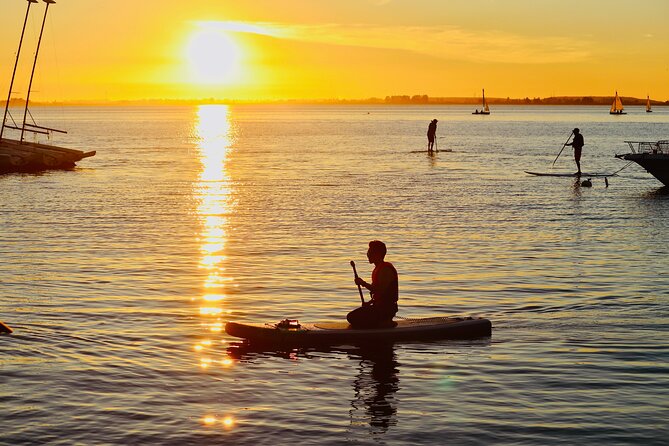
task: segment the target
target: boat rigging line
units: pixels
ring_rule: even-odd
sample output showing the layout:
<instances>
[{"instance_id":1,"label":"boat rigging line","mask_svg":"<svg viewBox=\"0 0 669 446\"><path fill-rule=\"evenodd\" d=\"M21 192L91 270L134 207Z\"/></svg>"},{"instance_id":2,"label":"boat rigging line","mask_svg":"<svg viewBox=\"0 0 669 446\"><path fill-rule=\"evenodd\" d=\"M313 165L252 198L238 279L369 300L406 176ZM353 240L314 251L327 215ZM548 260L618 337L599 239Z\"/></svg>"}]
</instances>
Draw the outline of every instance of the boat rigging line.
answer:
<instances>
[{"instance_id":1,"label":"boat rigging line","mask_svg":"<svg viewBox=\"0 0 669 446\"><path fill-rule=\"evenodd\" d=\"M21 131L20 142L23 142L28 111L29 102L33 80L41 43L42 38L48 12L50 4L55 4L55 0L43 0L46 5L36 50L30 79L28 87L25 107L23 123Z\"/></svg>"},{"instance_id":2,"label":"boat rigging line","mask_svg":"<svg viewBox=\"0 0 669 446\"><path fill-rule=\"evenodd\" d=\"M614 176L618 174L620 172L626 168L630 165L634 163L634 161L630 161L622 168L611 174L610 176Z\"/></svg>"},{"instance_id":3,"label":"boat rigging line","mask_svg":"<svg viewBox=\"0 0 669 446\"><path fill-rule=\"evenodd\" d=\"M25 30L29 15L30 8L33 3L37 3L37 0L27 0L28 4L18 48L17 55L9 88L8 96L5 109L3 118L2 125L0 125L0 140L1 140L5 125L5 121L8 113L10 100L11 100L12 89L17 69L24 36L25 34Z\"/></svg>"}]
</instances>

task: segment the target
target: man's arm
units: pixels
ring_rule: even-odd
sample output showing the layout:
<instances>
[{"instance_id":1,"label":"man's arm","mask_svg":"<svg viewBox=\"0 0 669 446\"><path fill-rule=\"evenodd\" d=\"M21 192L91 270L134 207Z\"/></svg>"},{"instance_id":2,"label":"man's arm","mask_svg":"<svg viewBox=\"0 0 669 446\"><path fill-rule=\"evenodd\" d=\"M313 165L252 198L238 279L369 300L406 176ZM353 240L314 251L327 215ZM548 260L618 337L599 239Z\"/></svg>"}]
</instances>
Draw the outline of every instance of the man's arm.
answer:
<instances>
[{"instance_id":1,"label":"man's arm","mask_svg":"<svg viewBox=\"0 0 669 446\"><path fill-rule=\"evenodd\" d=\"M362 286L370 291L372 291L372 285L366 282L366 281L359 277L356 277L354 280L355 284L358 285Z\"/></svg>"}]
</instances>

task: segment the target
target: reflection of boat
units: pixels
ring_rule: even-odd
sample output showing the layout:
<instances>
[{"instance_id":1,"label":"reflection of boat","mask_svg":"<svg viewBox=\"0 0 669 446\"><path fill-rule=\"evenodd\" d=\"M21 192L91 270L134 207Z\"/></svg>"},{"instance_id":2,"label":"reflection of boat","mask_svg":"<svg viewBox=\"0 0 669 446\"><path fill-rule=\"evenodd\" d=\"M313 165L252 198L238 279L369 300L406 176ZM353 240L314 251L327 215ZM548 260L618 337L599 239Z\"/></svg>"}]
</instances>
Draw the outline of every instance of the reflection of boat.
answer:
<instances>
[{"instance_id":1,"label":"reflection of boat","mask_svg":"<svg viewBox=\"0 0 669 446\"><path fill-rule=\"evenodd\" d=\"M610 109L610 114L615 115L621 115L626 114L620 98L618 95L617 91L616 91L614 99Z\"/></svg>"},{"instance_id":2,"label":"reflection of boat","mask_svg":"<svg viewBox=\"0 0 669 446\"><path fill-rule=\"evenodd\" d=\"M665 185L669 187L669 140L662 140L664 141L651 142L625 141L631 149L631 153L616 155L617 158L635 162L641 166Z\"/></svg>"},{"instance_id":3,"label":"reflection of boat","mask_svg":"<svg viewBox=\"0 0 669 446\"><path fill-rule=\"evenodd\" d=\"M49 6L56 2L52 0L43 0L46 4L45 11L29 82L22 124L18 125L11 115L9 108L13 85L19 60L23 39L31 5L38 0L28 0L28 6L25 17L20 41L10 85L2 122L0 126L0 172L29 171L36 171L48 169L56 169L71 168L81 159L95 155L95 151L86 152L43 144L25 141L26 133L50 135L54 132L67 133L64 131L37 125L34 121L28 109L32 84L40 46ZM20 137L16 139L3 138L5 129L20 131ZM33 123L26 122L29 115ZM8 115L11 121L11 125L7 121Z\"/></svg>"},{"instance_id":4,"label":"reflection of boat","mask_svg":"<svg viewBox=\"0 0 669 446\"><path fill-rule=\"evenodd\" d=\"M490 113L489 107L486 101L485 96L485 92L483 88L482 90L482 104L483 106L481 110L476 109L474 113L473 111L472 114L479 115L489 115Z\"/></svg>"},{"instance_id":5,"label":"reflection of boat","mask_svg":"<svg viewBox=\"0 0 669 446\"><path fill-rule=\"evenodd\" d=\"M649 96L647 96L646 108L646 112L648 113L652 112L650 98L649 100Z\"/></svg>"},{"instance_id":6,"label":"reflection of boat","mask_svg":"<svg viewBox=\"0 0 669 446\"><path fill-rule=\"evenodd\" d=\"M387 327L368 329L354 329L346 322L328 322L308 324L301 324L294 320L285 320L278 324L248 324L232 322L228 322L225 327L225 331L232 336L243 338L255 343L277 345L339 345L348 344L355 345L366 342L387 341L418 341L440 339L463 339L490 336L492 329L491 323L488 319L480 318L433 317L418 319L403 319Z\"/></svg>"}]
</instances>

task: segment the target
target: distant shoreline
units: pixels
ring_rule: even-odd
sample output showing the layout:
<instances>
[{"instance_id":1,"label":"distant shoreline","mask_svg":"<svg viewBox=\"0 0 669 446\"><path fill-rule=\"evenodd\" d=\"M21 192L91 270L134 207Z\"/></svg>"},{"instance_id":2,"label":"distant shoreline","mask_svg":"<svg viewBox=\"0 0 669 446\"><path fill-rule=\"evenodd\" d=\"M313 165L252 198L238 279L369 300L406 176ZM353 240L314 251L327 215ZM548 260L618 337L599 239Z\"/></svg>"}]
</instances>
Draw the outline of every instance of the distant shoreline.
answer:
<instances>
[{"instance_id":1,"label":"distant shoreline","mask_svg":"<svg viewBox=\"0 0 669 446\"><path fill-rule=\"evenodd\" d=\"M174 99L118 100L112 101L70 101L30 102L34 106L141 106L180 105L322 105L462 105L481 106L481 98L463 97L429 97L425 95L419 96L388 96L384 98L350 99L294 99L272 100L244 100L207 98L182 100ZM543 98L487 98L487 104L492 105L533 105L540 106L544 105L587 106L611 106L614 96L562 96ZM642 106L646 105L646 99L620 96L624 106ZM10 107L25 106L25 100L20 98L10 100ZM652 106L669 105L669 101L650 100Z\"/></svg>"}]
</instances>

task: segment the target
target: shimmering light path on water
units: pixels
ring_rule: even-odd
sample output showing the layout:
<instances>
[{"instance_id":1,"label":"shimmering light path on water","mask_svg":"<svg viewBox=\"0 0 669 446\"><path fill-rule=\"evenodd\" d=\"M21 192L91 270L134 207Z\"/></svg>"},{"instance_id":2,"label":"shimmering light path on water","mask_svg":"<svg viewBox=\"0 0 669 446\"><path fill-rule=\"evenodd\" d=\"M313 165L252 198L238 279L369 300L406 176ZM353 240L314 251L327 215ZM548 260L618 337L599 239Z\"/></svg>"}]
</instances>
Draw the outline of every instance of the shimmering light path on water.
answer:
<instances>
[{"instance_id":1,"label":"shimmering light path on water","mask_svg":"<svg viewBox=\"0 0 669 446\"><path fill-rule=\"evenodd\" d=\"M0 176L0 318L16 329L13 335L0 337L0 443L15 444L345 444L664 444L669 433L668 371L669 195L659 182L633 164L608 181L593 177L593 188L583 188L572 178L531 178L524 170L547 171L572 128L578 125L585 136L583 170L612 173L626 165L612 155L626 151L625 139L669 139L669 112L658 107L652 115L632 108L627 116L611 117L604 108L500 107L484 118L459 107L206 106L202 107L37 109L41 123L70 131L59 144L99 152L71 172ZM400 269L401 316L476 314L492 318L495 331L490 339L299 351L256 351L241 347L221 331L225 321L338 320L359 301L348 262L355 259L363 277L372 271L364 262L367 241L376 237L388 243L390 260ZM423 152L427 123L439 118L438 149L452 149L430 156ZM553 171L575 171L569 148L564 150Z\"/></svg>"}]
</instances>

